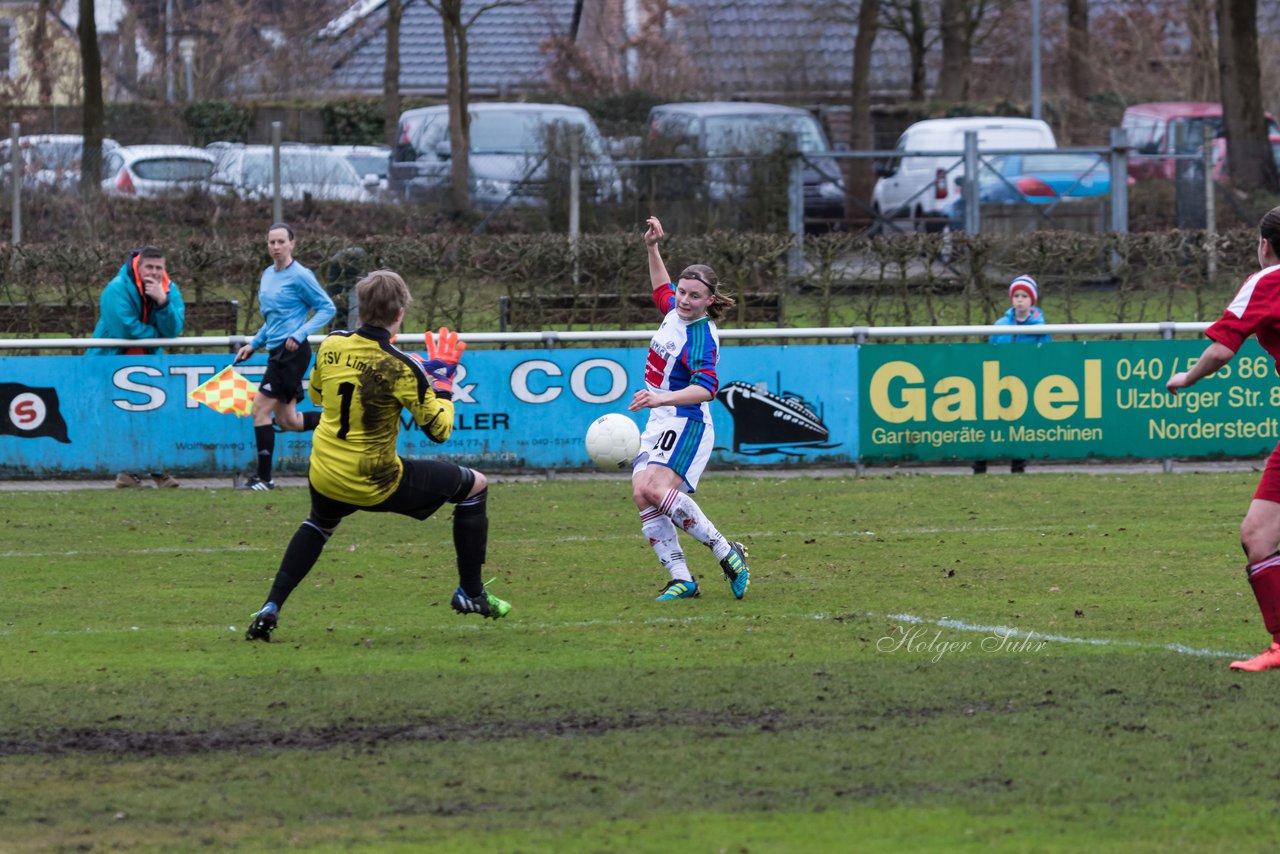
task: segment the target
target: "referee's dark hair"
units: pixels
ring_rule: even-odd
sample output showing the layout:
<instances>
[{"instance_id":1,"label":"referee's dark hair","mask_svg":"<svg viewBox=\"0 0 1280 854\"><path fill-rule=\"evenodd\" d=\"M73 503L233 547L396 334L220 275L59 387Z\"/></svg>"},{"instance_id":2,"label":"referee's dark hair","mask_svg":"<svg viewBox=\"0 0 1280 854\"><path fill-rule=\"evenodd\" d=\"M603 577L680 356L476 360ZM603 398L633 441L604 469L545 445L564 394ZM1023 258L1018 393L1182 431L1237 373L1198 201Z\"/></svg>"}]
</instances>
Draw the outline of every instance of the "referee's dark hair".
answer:
<instances>
[{"instance_id":1,"label":"referee's dark hair","mask_svg":"<svg viewBox=\"0 0 1280 854\"><path fill-rule=\"evenodd\" d=\"M269 227L268 232L279 229L282 229L286 231L289 240L295 240L295 236L294 231L289 224L282 222L278 222L273 224Z\"/></svg>"}]
</instances>

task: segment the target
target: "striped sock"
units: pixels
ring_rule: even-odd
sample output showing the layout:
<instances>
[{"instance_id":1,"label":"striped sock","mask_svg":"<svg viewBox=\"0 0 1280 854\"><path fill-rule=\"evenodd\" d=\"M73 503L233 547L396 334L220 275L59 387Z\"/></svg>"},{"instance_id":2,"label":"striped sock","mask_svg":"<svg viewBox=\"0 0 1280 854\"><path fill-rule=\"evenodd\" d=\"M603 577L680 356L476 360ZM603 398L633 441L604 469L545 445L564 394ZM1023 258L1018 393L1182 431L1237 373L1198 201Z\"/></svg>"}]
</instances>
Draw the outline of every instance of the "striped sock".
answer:
<instances>
[{"instance_id":1,"label":"striped sock","mask_svg":"<svg viewBox=\"0 0 1280 854\"><path fill-rule=\"evenodd\" d=\"M673 488L667 494L659 510L671 519L677 528L682 529L711 549L718 561L727 557L731 550L727 541L701 510L691 497Z\"/></svg>"},{"instance_id":2,"label":"striped sock","mask_svg":"<svg viewBox=\"0 0 1280 854\"><path fill-rule=\"evenodd\" d=\"M654 507L648 507L640 513L642 530L661 563L674 581L693 581L687 565L684 554L678 543L678 532L671 520Z\"/></svg>"}]
</instances>

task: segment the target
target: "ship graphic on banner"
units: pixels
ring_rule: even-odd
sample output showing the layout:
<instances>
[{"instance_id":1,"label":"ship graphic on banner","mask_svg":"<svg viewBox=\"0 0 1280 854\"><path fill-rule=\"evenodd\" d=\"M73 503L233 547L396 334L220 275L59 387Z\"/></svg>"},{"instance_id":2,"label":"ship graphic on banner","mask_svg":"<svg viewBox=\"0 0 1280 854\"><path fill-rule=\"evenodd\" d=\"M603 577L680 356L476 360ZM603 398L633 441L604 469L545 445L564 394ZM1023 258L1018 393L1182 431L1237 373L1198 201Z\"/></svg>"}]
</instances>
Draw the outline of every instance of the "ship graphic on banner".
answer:
<instances>
[{"instance_id":1,"label":"ship graphic on banner","mask_svg":"<svg viewBox=\"0 0 1280 854\"><path fill-rule=\"evenodd\" d=\"M733 420L733 452L749 456L768 454L804 456L805 451L827 449L839 446L840 442L830 442L830 432L821 415L821 406L816 413L812 404L799 395L789 391L771 392L764 382L751 383L735 381L725 384L716 397L731 413Z\"/></svg>"}]
</instances>

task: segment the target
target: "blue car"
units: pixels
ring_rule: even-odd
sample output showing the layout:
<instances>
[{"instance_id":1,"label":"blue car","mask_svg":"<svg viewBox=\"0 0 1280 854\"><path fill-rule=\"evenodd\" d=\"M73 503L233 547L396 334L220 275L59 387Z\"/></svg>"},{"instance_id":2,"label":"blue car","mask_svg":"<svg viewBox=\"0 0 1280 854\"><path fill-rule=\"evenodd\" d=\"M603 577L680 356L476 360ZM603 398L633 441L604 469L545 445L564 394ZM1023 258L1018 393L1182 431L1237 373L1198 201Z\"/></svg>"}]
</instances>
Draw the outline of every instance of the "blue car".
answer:
<instances>
[{"instance_id":1,"label":"blue car","mask_svg":"<svg viewBox=\"0 0 1280 854\"><path fill-rule=\"evenodd\" d=\"M1024 154L984 157L979 170L978 191L981 205L1026 203L1037 204L1066 203L1109 196L1111 185L1110 169L1106 160L1099 154L1047 151ZM970 191L969 181L962 183L960 196L948 209L949 227L955 230L963 230L965 198Z\"/></svg>"}]
</instances>

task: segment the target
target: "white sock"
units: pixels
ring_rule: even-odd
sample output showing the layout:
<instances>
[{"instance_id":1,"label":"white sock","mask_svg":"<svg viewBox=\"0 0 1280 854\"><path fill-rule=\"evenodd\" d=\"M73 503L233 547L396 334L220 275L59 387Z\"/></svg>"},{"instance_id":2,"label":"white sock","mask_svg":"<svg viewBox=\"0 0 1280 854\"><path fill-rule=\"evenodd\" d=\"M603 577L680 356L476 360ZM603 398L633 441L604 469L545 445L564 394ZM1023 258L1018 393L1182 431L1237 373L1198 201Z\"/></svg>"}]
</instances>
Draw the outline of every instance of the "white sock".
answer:
<instances>
[{"instance_id":1,"label":"white sock","mask_svg":"<svg viewBox=\"0 0 1280 854\"><path fill-rule=\"evenodd\" d=\"M640 513L642 530L664 567L674 581L693 581L687 565L684 554L679 545L677 529L669 518L661 513L657 508L649 507Z\"/></svg>"},{"instance_id":2,"label":"white sock","mask_svg":"<svg viewBox=\"0 0 1280 854\"><path fill-rule=\"evenodd\" d=\"M718 561L728 556L731 550L729 543L705 515L691 497L673 488L667 494L660 509L678 528L682 529L711 549Z\"/></svg>"}]
</instances>

